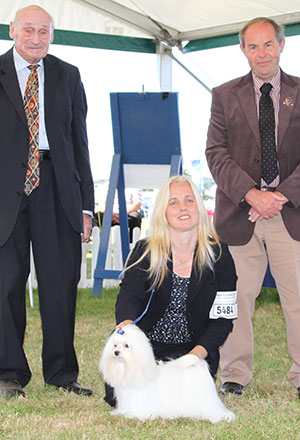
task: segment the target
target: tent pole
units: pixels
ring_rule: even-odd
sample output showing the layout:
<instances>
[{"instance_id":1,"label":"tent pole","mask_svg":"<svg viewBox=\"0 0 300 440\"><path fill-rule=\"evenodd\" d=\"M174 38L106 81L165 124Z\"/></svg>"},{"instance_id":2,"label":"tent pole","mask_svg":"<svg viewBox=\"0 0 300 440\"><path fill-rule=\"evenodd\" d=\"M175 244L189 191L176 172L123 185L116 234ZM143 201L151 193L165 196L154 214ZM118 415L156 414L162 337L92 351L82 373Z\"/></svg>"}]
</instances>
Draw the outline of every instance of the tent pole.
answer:
<instances>
[{"instance_id":1,"label":"tent pole","mask_svg":"<svg viewBox=\"0 0 300 440\"><path fill-rule=\"evenodd\" d=\"M168 46L160 42L157 42L157 51L156 49L157 57L157 67L159 76L160 84L160 88L162 92L172 92L172 49Z\"/></svg>"},{"instance_id":2,"label":"tent pole","mask_svg":"<svg viewBox=\"0 0 300 440\"><path fill-rule=\"evenodd\" d=\"M174 56L172 52L169 54L168 54L172 59L173 60L178 64L188 73L198 82L200 83L202 87L203 87L210 93L212 92L210 88L202 81L190 70Z\"/></svg>"}]
</instances>

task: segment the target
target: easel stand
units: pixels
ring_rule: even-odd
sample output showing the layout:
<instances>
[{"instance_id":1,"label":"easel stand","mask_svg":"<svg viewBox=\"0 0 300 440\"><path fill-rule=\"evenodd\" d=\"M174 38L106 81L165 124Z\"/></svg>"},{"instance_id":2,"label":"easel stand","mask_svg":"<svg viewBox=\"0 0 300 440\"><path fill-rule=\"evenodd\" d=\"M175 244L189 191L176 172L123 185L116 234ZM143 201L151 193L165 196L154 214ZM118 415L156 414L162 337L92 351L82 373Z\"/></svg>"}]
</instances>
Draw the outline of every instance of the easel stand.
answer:
<instances>
[{"instance_id":1,"label":"easel stand","mask_svg":"<svg viewBox=\"0 0 300 440\"><path fill-rule=\"evenodd\" d=\"M168 177L182 173L182 163L178 111L177 93L110 93L114 144L114 150L105 210L104 214L98 256L94 276L93 296L100 296L104 278L115 279L119 278L121 271L111 270L106 270L105 266L111 226L115 193L118 192L119 212L123 266L125 264L129 251L128 221L125 194L125 187L148 188L159 188Z\"/></svg>"}]
</instances>

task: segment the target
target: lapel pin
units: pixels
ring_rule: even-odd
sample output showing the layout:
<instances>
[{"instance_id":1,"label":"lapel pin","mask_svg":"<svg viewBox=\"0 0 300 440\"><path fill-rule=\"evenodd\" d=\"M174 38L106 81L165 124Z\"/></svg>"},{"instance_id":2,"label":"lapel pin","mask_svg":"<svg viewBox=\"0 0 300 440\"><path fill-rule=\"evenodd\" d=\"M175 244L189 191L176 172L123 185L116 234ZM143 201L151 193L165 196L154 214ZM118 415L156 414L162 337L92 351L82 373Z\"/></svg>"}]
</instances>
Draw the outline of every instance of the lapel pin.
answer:
<instances>
[{"instance_id":1,"label":"lapel pin","mask_svg":"<svg viewBox=\"0 0 300 440\"><path fill-rule=\"evenodd\" d=\"M286 97L283 102L283 104L288 106L292 106L294 105L293 102L292 98L290 97Z\"/></svg>"}]
</instances>

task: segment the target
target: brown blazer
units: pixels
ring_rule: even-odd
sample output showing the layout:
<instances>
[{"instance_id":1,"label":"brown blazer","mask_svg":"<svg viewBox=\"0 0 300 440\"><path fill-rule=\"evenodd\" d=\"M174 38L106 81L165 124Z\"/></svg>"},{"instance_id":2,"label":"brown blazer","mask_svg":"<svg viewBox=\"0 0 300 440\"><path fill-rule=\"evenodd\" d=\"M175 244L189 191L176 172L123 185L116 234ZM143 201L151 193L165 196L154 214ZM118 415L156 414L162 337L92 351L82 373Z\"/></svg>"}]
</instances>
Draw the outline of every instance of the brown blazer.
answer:
<instances>
[{"instance_id":1,"label":"brown blazer","mask_svg":"<svg viewBox=\"0 0 300 440\"><path fill-rule=\"evenodd\" d=\"M252 76L250 71L246 76L233 80L213 89L212 98L211 117L208 132L206 154L209 167L217 186L216 198L215 225L221 240L230 245L244 245L252 238L255 223L249 222L248 217L249 206L243 199L246 193L253 187L260 184L261 170L261 152L258 120ZM277 189L290 200L283 208L282 215L286 228L293 239L300 241L300 78L288 75L281 71L281 86L279 112L278 145L278 155L280 174L280 184Z\"/></svg>"}]
</instances>

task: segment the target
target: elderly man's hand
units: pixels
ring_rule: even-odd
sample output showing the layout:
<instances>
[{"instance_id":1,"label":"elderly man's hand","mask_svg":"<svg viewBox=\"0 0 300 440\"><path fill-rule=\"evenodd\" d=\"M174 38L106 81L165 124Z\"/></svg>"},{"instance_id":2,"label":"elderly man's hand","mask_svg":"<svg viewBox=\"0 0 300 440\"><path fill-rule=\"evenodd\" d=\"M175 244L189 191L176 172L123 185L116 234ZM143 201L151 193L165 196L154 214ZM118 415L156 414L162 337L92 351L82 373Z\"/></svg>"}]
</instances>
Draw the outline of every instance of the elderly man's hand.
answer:
<instances>
[{"instance_id":1,"label":"elderly man's hand","mask_svg":"<svg viewBox=\"0 0 300 440\"><path fill-rule=\"evenodd\" d=\"M84 243L88 243L90 239L90 235L92 230L92 219L90 215L85 213L83 213L83 232L81 237L81 241Z\"/></svg>"}]
</instances>

